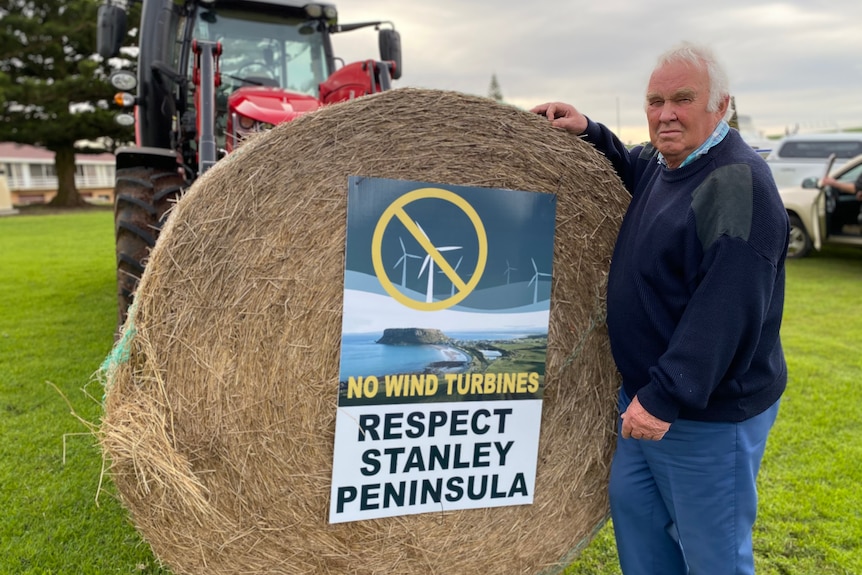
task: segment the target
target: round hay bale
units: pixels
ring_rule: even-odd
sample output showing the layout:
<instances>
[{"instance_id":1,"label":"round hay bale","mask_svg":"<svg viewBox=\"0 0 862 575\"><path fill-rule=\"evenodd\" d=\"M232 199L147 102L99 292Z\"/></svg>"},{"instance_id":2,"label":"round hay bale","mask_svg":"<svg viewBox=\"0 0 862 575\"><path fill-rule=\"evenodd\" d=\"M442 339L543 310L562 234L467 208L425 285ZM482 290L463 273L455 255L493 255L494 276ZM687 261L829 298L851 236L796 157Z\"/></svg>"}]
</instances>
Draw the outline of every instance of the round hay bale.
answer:
<instances>
[{"instance_id":1,"label":"round hay bale","mask_svg":"<svg viewBox=\"0 0 862 575\"><path fill-rule=\"evenodd\" d=\"M249 140L240 150L211 169L177 205L151 257L136 297L136 306L107 374L105 412L99 434L117 489L138 530L163 562L181 574L387 574L558 573L575 555L607 518L607 479L615 435L617 375L609 350L604 324L605 281L614 242L628 197L606 159L578 138L550 127L548 120L494 101L447 91L398 89L321 109ZM534 504L432 513L335 524L327 523L339 370L348 175L558 194L545 384ZM307 265L307 253L314 253L316 265Z\"/></svg>"}]
</instances>

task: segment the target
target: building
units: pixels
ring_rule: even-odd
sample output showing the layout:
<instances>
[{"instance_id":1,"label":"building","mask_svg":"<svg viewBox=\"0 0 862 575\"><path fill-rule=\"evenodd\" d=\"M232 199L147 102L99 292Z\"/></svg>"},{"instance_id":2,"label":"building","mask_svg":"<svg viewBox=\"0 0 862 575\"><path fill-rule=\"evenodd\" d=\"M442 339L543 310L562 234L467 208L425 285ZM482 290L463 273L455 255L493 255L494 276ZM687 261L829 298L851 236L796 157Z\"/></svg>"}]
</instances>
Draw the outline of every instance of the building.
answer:
<instances>
[{"instance_id":1,"label":"building","mask_svg":"<svg viewBox=\"0 0 862 575\"><path fill-rule=\"evenodd\" d=\"M54 153L38 147L13 143L0 143L0 178L5 177L13 207L47 203L56 195L57 181L54 162ZM109 203L113 202L113 192L115 177L115 159L113 154L76 154L76 185L82 198L88 201Z\"/></svg>"}]
</instances>

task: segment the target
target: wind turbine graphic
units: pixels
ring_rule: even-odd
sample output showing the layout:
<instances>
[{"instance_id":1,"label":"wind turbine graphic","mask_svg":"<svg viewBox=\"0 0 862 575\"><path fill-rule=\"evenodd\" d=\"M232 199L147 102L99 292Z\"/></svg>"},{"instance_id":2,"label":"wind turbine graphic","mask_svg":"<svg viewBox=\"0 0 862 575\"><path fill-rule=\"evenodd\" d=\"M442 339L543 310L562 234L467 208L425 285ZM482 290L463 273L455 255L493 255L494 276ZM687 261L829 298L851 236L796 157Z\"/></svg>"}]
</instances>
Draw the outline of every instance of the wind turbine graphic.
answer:
<instances>
[{"instance_id":1,"label":"wind turbine graphic","mask_svg":"<svg viewBox=\"0 0 862 575\"><path fill-rule=\"evenodd\" d=\"M399 260L393 265L393 269L398 267L398 265L402 265L402 271L401 286L404 287L406 286L406 274L407 260L410 258L421 259L421 256L412 254L409 254L406 250L404 243L401 237L399 235L399 240L403 254Z\"/></svg>"},{"instance_id":2,"label":"wind turbine graphic","mask_svg":"<svg viewBox=\"0 0 862 575\"><path fill-rule=\"evenodd\" d=\"M533 304L537 303L537 297L539 278L540 276L551 277L551 274L539 272L537 268L536 263L532 257L531 260L535 273L532 278L528 284L528 288L530 284L534 284Z\"/></svg>"},{"instance_id":3,"label":"wind turbine graphic","mask_svg":"<svg viewBox=\"0 0 862 575\"><path fill-rule=\"evenodd\" d=\"M513 268L511 267L508 259L506 261L506 269L503 273L503 275L506 275L507 281L507 286L510 282L510 275L511 271L517 271L517 268Z\"/></svg>"},{"instance_id":4,"label":"wind turbine graphic","mask_svg":"<svg viewBox=\"0 0 862 575\"><path fill-rule=\"evenodd\" d=\"M427 266L428 271L426 293L426 303L431 303L433 299L434 261L429 252L425 257L419 273L417 277L421 277ZM438 247L431 245L438 252L452 251L462 249L462 246L448 246ZM430 241L430 239L416 220L414 222L424 237Z\"/></svg>"},{"instance_id":5,"label":"wind turbine graphic","mask_svg":"<svg viewBox=\"0 0 862 575\"><path fill-rule=\"evenodd\" d=\"M456 263L453 268L456 272L461 263L463 259L463 256L461 256ZM455 283L451 283L450 297L454 297ZM436 273L445 273L441 270Z\"/></svg>"}]
</instances>

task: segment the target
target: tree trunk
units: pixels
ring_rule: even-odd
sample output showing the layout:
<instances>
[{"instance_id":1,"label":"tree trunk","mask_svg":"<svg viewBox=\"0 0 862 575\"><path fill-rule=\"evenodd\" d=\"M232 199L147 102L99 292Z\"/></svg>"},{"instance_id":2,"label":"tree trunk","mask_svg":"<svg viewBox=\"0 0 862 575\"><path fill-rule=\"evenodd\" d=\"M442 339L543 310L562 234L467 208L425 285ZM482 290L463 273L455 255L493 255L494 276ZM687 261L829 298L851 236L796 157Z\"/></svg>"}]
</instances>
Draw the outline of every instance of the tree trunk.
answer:
<instances>
[{"instance_id":1,"label":"tree trunk","mask_svg":"<svg viewBox=\"0 0 862 575\"><path fill-rule=\"evenodd\" d=\"M74 147L70 146L54 150L55 154L55 169L57 176L57 194L48 204L55 207L77 207L86 205L86 203L81 197L76 187L75 180L76 167L75 162L75 152Z\"/></svg>"}]
</instances>

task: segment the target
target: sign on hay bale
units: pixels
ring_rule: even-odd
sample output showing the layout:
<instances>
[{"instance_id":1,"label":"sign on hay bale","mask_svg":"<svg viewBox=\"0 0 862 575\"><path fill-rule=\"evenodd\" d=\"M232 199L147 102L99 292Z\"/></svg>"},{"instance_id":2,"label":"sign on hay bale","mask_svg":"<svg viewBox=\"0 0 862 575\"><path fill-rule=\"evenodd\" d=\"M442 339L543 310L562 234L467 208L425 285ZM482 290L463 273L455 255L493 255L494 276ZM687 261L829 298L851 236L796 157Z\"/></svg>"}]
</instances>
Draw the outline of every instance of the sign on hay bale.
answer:
<instances>
[{"instance_id":1,"label":"sign on hay bale","mask_svg":"<svg viewBox=\"0 0 862 575\"><path fill-rule=\"evenodd\" d=\"M534 495L550 309L556 195L494 188L484 188L351 176L348 184L347 219L341 343L329 523L336 523L422 513L532 504Z\"/></svg>"},{"instance_id":2,"label":"sign on hay bale","mask_svg":"<svg viewBox=\"0 0 862 575\"><path fill-rule=\"evenodd\" d=\"M119 494L154 553L178 574L282 573L286 574L559 573L607 517L607 478L614 440L618 378L609 350L604 324L605 281L613 244L628 198L606 160L580 139L550 127L548 120L486 99L440 90L398 89L321 109L254 138L200 179L177 205L150 258L130 318L107 371L105 413L99 433ZM348 177L359 176L557 194L556 221L544 392L533 504L436 512L333 524L328 522L339 373Z\"/></svg>"}]
</instances>

